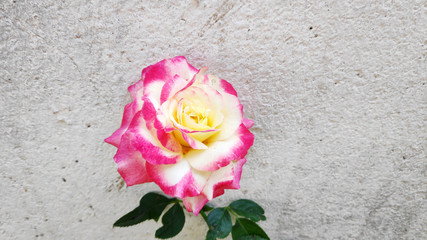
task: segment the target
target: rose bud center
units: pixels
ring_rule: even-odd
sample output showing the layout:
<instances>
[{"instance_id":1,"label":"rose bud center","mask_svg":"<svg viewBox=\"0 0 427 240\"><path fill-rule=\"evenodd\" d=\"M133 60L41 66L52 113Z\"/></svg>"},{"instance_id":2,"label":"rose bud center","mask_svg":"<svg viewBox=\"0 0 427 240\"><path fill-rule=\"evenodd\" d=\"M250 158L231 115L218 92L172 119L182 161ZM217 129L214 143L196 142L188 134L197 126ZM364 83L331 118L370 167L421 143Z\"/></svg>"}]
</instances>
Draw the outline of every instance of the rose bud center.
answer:
<instances>
[{"instance_id":1,"label":"rose bud center","mask_svg":"<svg viewBox=\"0 0 427 240\"><path fill-rule=\"evenodd\" d=\"M222 123L224 117L220 110L222 106L222 98L218 95L213 96L218 98L214 102L211 95L215 93L213 89L195 87L191 87L177 94L171 102L170 107L171 117L173 118L175 127L186 131L186 134L201 142L207 142L209 138L220 130L215 128ZM178 141L184 146L188 147L190 145L184 139L181 131L175 129L174 134Z\"/></svg>"}]
</instances>

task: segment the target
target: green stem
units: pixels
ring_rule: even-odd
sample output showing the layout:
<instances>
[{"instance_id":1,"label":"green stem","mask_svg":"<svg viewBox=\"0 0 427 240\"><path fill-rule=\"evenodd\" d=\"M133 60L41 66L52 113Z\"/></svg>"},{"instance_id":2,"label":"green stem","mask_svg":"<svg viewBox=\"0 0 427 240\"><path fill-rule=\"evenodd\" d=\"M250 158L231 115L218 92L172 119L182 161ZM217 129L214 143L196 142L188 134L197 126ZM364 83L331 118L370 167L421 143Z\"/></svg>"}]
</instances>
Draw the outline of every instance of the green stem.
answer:
<instances>
[{"instance_id":1,"label":"green stem","mask_svg":"<svg viewBox=\"0 0 427 240\"><path fill-rule=\"evenodd\" d=\"M226 208L228 212L232 214L235 218L235 220L239 222L240 223L239 217L240 216L233 212L230 207L227 206Z\"/></svg>"},{"instance_id":2,"label":"green stem","mask_svg":"<svg viewBox=\"0 0 427 240\"><path fill-rule=\"evenodd\" d=\"M207 221L207 217L205 212L202 210L199 212L201 214L204 220L208 226L209 228L209 225Z\"/></svg>"}]
</instances>

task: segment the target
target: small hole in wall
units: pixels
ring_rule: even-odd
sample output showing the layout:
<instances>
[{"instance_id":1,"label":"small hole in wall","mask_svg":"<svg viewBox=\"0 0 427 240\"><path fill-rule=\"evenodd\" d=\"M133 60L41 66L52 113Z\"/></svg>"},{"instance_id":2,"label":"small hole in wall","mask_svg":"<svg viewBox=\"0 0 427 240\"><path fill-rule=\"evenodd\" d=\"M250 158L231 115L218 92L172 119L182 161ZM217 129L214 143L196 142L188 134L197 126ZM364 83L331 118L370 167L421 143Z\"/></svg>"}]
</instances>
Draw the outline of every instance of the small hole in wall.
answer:
<instances>
[{"instance_id":1,"label":"small hole in wall","mask_svg":"<svg viewBox=\"0 0 427 240\"><path fill-rule=\"evenodd\" d=\"M314 28L311 26L310 25L309 30L312 30Z\"/></svg>"},{"instance_id":2,"label":"small hole in wall","mask_svg":"<svg viewBox=\"0 0 427 240\"><path fill-rule=\"evenodd\" d=\"M75 163L78 163L80 161L76 160L75 159Z\"/></svg>"},{"instance_id":3,"label":"small hole in wall","mask_svg":"<svg viewBox=\"0 0 427 240\"><path fill-rule=\"evenodd\" d=\"M64 178L61 179L63 180L61 181L66 182L66 179Z\"/></svg>"},{"instance_id":4,"label":"small hole in wall","mask_svg":"<svg viewBox=\"0 0 427 240\"><path fill-rule=\"evenodd\" d=\"M91 126L91 124L86 124L87 128L90 128Z\"/></svg>"}]
</instances>

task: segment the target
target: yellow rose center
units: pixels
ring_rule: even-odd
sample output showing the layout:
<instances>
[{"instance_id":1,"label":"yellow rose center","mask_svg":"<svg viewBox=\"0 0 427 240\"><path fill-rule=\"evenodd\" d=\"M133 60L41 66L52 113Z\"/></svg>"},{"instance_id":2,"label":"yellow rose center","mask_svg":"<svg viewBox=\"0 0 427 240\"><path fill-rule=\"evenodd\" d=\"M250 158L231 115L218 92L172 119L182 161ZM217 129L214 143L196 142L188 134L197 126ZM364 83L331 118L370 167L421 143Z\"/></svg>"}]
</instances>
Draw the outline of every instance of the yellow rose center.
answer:
<instances>
[{"instance_id":1,"label":"yellow rose center","mask_svg":"<svg viewBox=\"0 0 427 240\"><path fill-rule=\"evenodd\" d=\"M199 102L197 101L191 101L184 99L178 102L175 116L176 122L189 130L194 131L202 131L210 129L212 127L210 119L211 117L211 110Z\"/></svg>"},{"instance_id":2,"label":"yellow rose center","mask_svg":"<svg viewBox=\"0 0 427 240\"><path fill-rule=\"evenodd\" d=\"M223 114L221 113L219 108L221 103L221 99L210 99L206 92L210 90L197 87L191 87L185 91L178 93L171 101L169 105L169 115L176 127L182 128L188 131L194 131L191 133L186 133L197 141L203 142L218 132L216 128L223 121ZM184 146L189 146L179 130L172 131L173 132L178 141ZM215 94L211 91L210 93Z\"/></svg>"}]
</instances>

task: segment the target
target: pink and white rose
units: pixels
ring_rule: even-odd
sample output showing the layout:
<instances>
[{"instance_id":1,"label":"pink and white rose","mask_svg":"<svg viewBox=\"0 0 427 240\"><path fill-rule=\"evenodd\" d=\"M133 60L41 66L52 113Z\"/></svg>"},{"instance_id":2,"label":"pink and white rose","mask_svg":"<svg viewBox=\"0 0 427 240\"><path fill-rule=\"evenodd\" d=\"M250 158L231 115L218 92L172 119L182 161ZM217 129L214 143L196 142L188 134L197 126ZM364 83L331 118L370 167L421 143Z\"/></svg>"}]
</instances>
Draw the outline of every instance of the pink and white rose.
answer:
<instances>
[{"instance_id":1,"label":"pink and white rose","mask_svg":"<svg viewBox=\"0 0 427 240\"><path fill-rule=\"evenodd\" d=\"M254 140L254 136L248 129L253 125L253 121L243 117L243 108L232 85L228 82L211 75L205 74L207 68L196 69L188 63L183 56L163 60L142 70L142 79L128 88L133 101L126 105L121 127L104 141L118 147L114 160L118 165L118 170L128 186L149 182L154 182L167 194L173 197L181 198L187 210L197 215L203 206L210 200L223 194L225 189L238 189L242 171L242 167L246 161L245 157Z\"/></svg>"}]
</instances>

